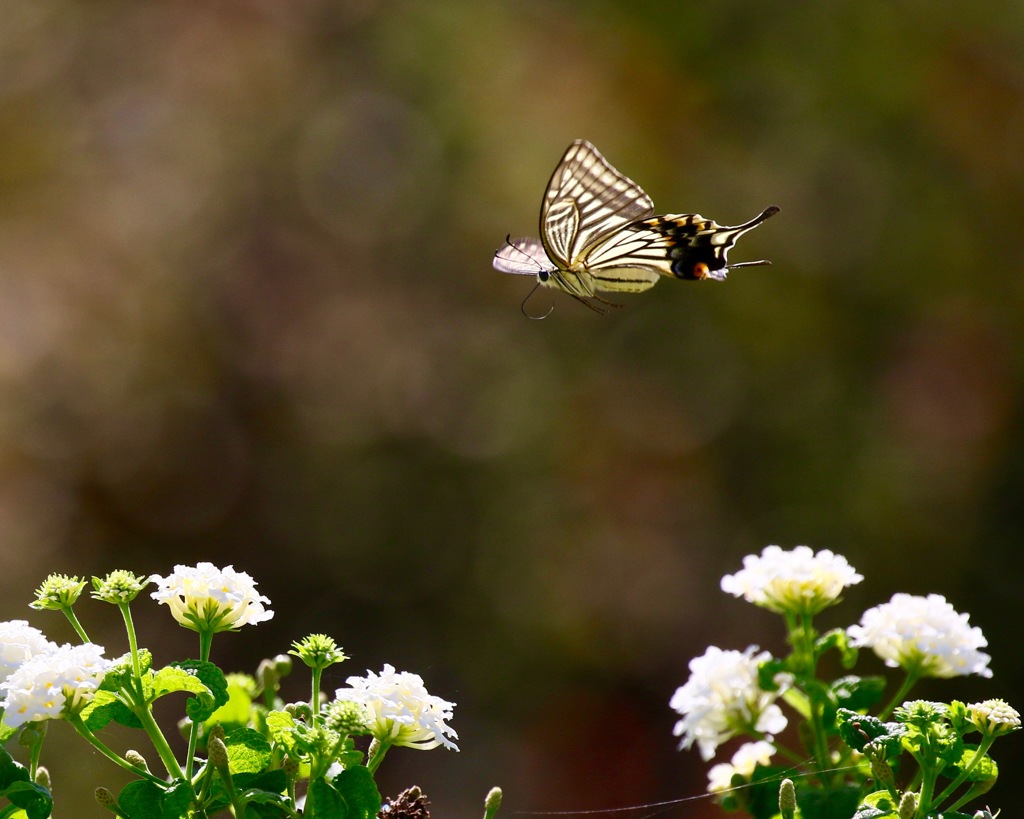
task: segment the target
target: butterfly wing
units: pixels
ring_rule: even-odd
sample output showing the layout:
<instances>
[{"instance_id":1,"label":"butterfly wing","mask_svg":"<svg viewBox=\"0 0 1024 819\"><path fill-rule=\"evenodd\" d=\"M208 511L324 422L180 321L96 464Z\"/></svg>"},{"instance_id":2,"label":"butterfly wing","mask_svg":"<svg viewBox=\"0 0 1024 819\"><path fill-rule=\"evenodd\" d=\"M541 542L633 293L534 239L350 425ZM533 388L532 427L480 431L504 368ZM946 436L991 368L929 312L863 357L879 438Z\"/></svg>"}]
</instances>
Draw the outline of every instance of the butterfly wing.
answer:
<instances>
[{"instance_id":1,"label":"butterfly wing","mask_svg":"<svg viewBox=\"0 0 1024 819\"><path fill-rule=\"evenodd\" d=\"M571 269L577 266L588 250L598 245L609 235L633 222L651 217L654 213L652 200L638 185L611 166L594 146L585 140L576 140L568 148L553 173L543 200L540 221L541 236L546 255L561 269Z\"/></svg>"},{"instance_id":2,"label":"butterfly wing","mask_svg":"<svg viewBox=\"0 0 1024 819\"><path fill-rule=\"evenodd\" d=\"M637 292L636 282L643 279L641 272L656 279L658 275L687 279L725 279L729 268L727 254L741 236L778 212L779 208L771 206L750 221L737 226L722 226L697 214L671 214L634 221L607 237L585 254L582 264L593 277L597 289L628 292ZM731 265L735 267L770 263L762 260Z\"/></svg>"},{"instance_id":3,"label":"butterfly wing","mask_svg":"<svg viewBox=\"0 0 1024 819\"><path fill-rule=\"evenodd\" d=\"M502 272L520 275L538 276L545 272L549 273L553 268L540 241L533 238L509 238L503 247L494 252L493 267Z\"/></svg>"}]
</instances>

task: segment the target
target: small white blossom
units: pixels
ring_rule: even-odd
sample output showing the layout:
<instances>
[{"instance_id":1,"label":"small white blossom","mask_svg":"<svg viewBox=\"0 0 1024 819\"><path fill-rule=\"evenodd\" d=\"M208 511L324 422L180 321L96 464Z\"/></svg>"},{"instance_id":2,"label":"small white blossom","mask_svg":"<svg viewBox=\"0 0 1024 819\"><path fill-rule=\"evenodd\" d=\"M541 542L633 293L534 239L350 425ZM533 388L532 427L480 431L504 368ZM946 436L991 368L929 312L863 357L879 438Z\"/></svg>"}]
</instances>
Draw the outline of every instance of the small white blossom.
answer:
<instances>
[{"instance_id":1,"label":"small white blossom","mask_svg":"<svg viewBox=\"0 0 1024 819\"><path fill-rule=\"evenodd\" d=\"M51 651L57 646L44 636L42 632L31 626L24 620L0 621L0 683L7 679L14 671L33 656Z\"/></svg>"},{"instance_id":2,"label":"small white blossom","mask_svg":"<svg viewBox=\"0 0 1024 819\"><path fill-rule=\"evenodd\" d=\"M1020 714L1003 700L991 699L985 701L968 705L966 711L968 721L972 724L986 737L995 737L1018 730L1021 726Z\"/></svg>"},{"instance_id":3,"label":"small white blossom","mask_svg":"<svg viewBox=\"0 0 1024 819\"><path fill-rule=\"evenodd\" d=\"M772 743L763 740L742 745L735 753L729 763L720 763L712 766L708 773L709 783L707 790L712 793L722 792L731 788L733 776L738 775L749 781L758 766L767 767L776 749Z\"/></svg>"},{"instance_id":4,"label":"small white blossom","mask_svg":"<svg viewBox=\"0 0 1024 819\"><path fill-rule=\"evenodd\" d=\"M175 566L174 572L166 577L153 575L148 579L159 587L150 595L160 603L168 604L174 618L182 625L196 631L216 632L233 630L245 625L258 623L273 618L273 611L263 607L271 601L256 591L256 583L248 573L234 571L232 565L220 570L210 562L201 562L195 568L179 565Z\"/></svg>"},{"instance_id":5,"label":"small white blossom","mask_svg":"<svg viewBox=\"0 0 1024 819\"><path fill-rule=\"evenodd\" d=\"M35 655L18 667L4 683L0 684L0 690L5 696L1 704L4 709L3 721L12 727L18 727L26 722L60 718L68 710L77 711L91 700L112 662L102 656L103 647L90 643L75 646L67 645L55 647L49 652Z\"/></svg>"},{"instance_id":6,"label":"small white blossom","mask_svg":"<svg viewBox=\"0 0 1024 819\"><path fill-rule=\"evenodd\" d=\"M688 681L676 691L669 705L683 717L675 724L674 735L683 737L679 748L686 749L697 743L704 760L712 759L718 746L740 732L753 731L768 737L785 729L788 721L774 701L783 691L762 691L758 685L758 665L772 657L768 652L757 653L757 646L751 646L745 652L723 650L712 646L700 657L694 658L689 664L691 675Z\"/></svg>"},{"instance_id":7,"label":"small white blossom","mask_svg":"<svg viewBox=\"0 0 1024 819\"><path fill-rule=\"evenodd\" d=\"M458 738L456 732L444 722L452 718L454 704L428 693L420 676L406 672L398 672L389 664L385 664L379 676L368 671L366 677L349 677L346 681L350 687L338 689L335 695L338 700L351 700L361 703L367 710L369 717L368 725L372 736L384 743L426 750L442 745L451 750L460 750L448 737Z\"/></svg>"},{"instance_id":8,"label":"small white blossom","mask_svg":"<svg viewBox=\"0 0 1024 819\"><path fill-rule=\"evenodd\" d=\"M815 614L836 602L846 587L858 583L863 579L842 556L825 549L816 553L806 546L798 546L789 552L771 544L764 548L761 555L747 555L743 561L743 569L735 574L724 576L721 581L721 590L777 613Z\"/></svg>"},{"instance_id":9,"label":"small white blossom","mask_svg":"<svg viewBox=\"0 0 1024 819\"><path fill-rule=\"evenodd\" d=\"M990 656L978 650L988 644L979 628L969 626L969 615L959 613L940 595L932 594L925 597L897 593L887 602L864 612L859 625L848 627L848 634L854 646L870 648L891 667L901 667L915 674L944 678L972 674L991 678L992 673L988 666Z\"/></svg>"}]
</instances>

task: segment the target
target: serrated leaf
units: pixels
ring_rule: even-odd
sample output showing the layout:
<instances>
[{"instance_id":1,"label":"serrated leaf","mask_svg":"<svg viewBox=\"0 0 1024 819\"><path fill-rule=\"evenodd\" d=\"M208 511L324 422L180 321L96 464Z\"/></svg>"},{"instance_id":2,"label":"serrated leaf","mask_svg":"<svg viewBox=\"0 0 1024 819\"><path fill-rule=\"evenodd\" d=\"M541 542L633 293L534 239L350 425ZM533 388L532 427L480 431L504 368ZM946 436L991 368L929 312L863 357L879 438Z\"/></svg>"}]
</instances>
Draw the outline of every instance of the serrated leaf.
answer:
<instances>
[{"instance_id":1,"label":"serrated leaf","mask_svg":"<svg viewBox=\"0 0 1024 819\"><path fill-rule=\"evenodd\" d=\"M337 792L341 794L348 808L347 819L374 819L381 808L382 800L372 775L367 768L360 766L346 769L332 779L332 784Z\"/></svg>"},{"instance_id":2,"label":"serrated leaf","mask_svg":"<svg viewBox=\"0 0 1024 819\"><path fill-rule=\"evenodd\" d=\"M88 728L95 733L105 727L111 722L116 722L127 727L136 728L141 728L142 724L135 715L115 693L108 691L97 691L95 697L83 710L81 716Z\"/></svg>"},{"instance_id":3,"label":"serrated leaf","mask_svg":"<svg viewBox=\"0 0 1024 819\"><path fill-rule=\"evenodd\" d=\"M904 727L896 723L887 723L868 715L862 715L841 707L837 713L837 723L839 735L848 746L862 753L868 744L873 744L877 747L884 748L887 756L895 749L907 731Z\"/></svg>"},{"instance_id":4,"label":"serrated leaf","mask_svg":"<svg viewBox=\"0 0 1024 819\"><path fill-rule=\"evenodd\" d=\"M191 719L196 722L202 722L208 719L216 709L220 708L228 702L227 683L224 673L213 663L194 660L187 660L180 662L172 663L171 666L184 670L202 681L212 697L212 702L201 696L189 700L186 704L186 712Z\"/></svg>"},{"instance_id":5,"label":"serrated leaf","mask_svg":"<svg viewBox=\"0 0 1024 819\"><path fill-rule=\"evenodd\" d=\"M120 690L130 686L134 680L134 669L130 654L125 654L106 672L98 690L113 691ZM138 653L140 673L144 678L152 667L152 656L150 651L146 649L140 649Z\"/></svg>"},{"instance_id":6,"label":"serrated leaf","mask_svg":"<svg viewBox=\"0 0 1024 819\"><path fill-rule=\"evenodd\" d=\"M266 721L267 729L272 742L290 754L295 749L295 732L296 724L294 718L288 713L284 711L271 711L267 714Z\"/></svg>"},{"instance_id":7,"label":"serrated leaf","mask_svg":"<svg viewBox=\"0 0 1024 819\"><path fill-rule=\"evenodd\" d=\"M257 731L247 728L236 728L226 734L224 740L229 760L229 769L232 774L243 773L255 773L264 769L271 761L271 747L269 742Z\"/></svg>"}]
</instances>

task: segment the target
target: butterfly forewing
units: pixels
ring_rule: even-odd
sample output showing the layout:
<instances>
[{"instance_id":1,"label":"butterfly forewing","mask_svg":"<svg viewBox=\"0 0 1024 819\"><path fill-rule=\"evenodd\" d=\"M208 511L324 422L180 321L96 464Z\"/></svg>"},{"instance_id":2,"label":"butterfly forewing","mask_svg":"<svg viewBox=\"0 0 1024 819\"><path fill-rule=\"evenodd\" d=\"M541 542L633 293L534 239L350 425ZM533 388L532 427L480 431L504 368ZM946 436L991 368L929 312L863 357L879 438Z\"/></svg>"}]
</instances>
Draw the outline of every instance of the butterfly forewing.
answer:
<instances>
[{"instance_id":1,"label":"butterfly forewing","mask_svg":"<svg viewBox=\"0 0 1024 819\"><path fill-rule=\"evenodd\" d=\"M509 238L503 247L495 252L493 263L494 268L502 272L523 275L537 276L546 271L550 272L553 267L545 252L543 245L539 240L532 238Z\"/></svg>"},{"instance_id":2,"label":"butterfly forewing","mask_svg":"<svg viewBox=\"0 0 1024 819\"><path fill-rule=\"evenodd\" d=\"M637 185L610 165L595 147L585 140L577 140L569 147L553 173L544 198L541 215L541 235L547 255L558 267L571 268L584 263L587 252L600 243L610 234L634 221L647 218L654 214L652 199Z\"/></svg>"}]
</instances>

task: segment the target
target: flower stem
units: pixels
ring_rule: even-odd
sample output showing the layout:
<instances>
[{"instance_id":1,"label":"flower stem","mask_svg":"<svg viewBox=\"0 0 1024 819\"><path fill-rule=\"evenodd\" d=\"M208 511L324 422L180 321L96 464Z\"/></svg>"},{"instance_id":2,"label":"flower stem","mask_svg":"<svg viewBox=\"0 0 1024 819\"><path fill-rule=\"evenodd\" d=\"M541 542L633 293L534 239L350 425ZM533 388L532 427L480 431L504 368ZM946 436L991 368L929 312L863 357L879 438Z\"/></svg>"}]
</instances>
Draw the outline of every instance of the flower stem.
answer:
<instances>
[{"instance_id":1,"label":"flower stem","mask_svg":"<svg viewBox=\"0 0 1024 819\"><path fill-rule=\"evenodd\" d=\"M920 678L920 675L912 669L909 669L905 678L900 688L893 697L888 704L878 715L879 720L885 721L896 707L901 704L907 694Z\"/></svg>"},{"instance_id":2,"label":"flower stem","mask_svg":"<svg viewBox=\"0 0 1024 819\"><path fill-rule=\"evenodd\" d=\"M366 766L370 773L375 773L382 761L385 755L390 747L390 743L383 742L375 738L372 742L368 751L368 758Z\"/></svg>"},{"instance_id":3,"label":"flower stem","mask_svg":"<svg viewBox=\"0 0 1024 819\"><path fill-rule=\"evenodd\" d=\"M320 704L320 689L321 677L323 669L317 666L311 668L312 673L311 694L310 706L314 721L319 716Z\"/></svg>"},{"instance_id":4,"label":"flower stem","mask_svg":"<svg viewBox=\"0 0 1024 819\"><path fill-rule=\"evenodd\" d=\"M185 770L184 777L191 782L195 751L197 746L200 727L199 723L193 720L191 726L185 764ZM202 628L199 632L200 642L200 661L209 662L214 631Z\"/></svg>"},{"instance_id":5,"label":"flower stem","mask_svg":"<svg viewBox=\"0 0 1024 819\"><path fill-rule=\"evenodd\" d=\"M961 770L960 774L935 798L935 804L937 805L950 796L963 782L967 780L973 770L985 757L989 749L994 742L995 737L984 737L978 747L974 752L974 756L969 764Z\"/></svg>"},{"instance_id":6,"label":"flower stem","mask_svg":"<svg viewBox=\"0 0 1024 819\"><path fill-rule=\"evenodd\" d=\"M68 606L61 609L84 644L91 642L84 628L81 624L70 606Z\"/></svg>"}]
</instances>

